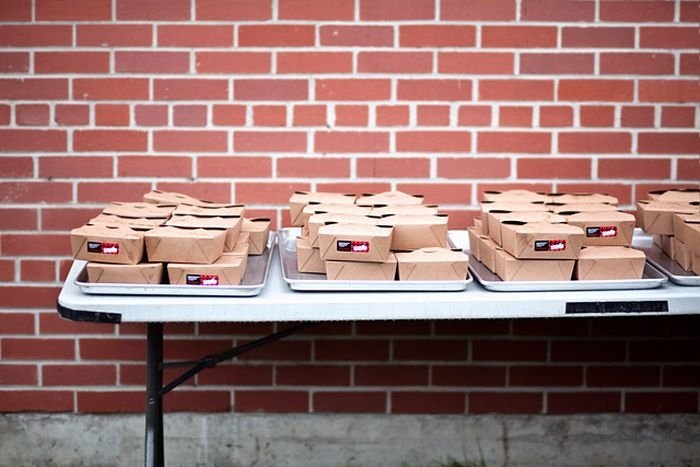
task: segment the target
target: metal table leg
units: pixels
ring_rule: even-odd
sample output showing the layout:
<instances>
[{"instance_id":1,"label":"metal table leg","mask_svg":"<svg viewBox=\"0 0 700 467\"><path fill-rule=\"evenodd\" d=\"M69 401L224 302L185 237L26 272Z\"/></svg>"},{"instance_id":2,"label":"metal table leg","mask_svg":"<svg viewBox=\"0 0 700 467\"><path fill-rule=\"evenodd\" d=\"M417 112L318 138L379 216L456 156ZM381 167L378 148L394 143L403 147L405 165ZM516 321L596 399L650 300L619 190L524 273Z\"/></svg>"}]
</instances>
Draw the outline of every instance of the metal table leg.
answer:
<instances>
[{"instance_id":1,"label":"metal table leg","mask_svg":"<svg viewBox=\"0 0 700 467\"><path fill-rule=\"evenodd\" d=\"M161 391L162 386L163 336L163 323L148 323L147 340L147 376L146 399L146 426L145 467L162 467L164 463L162 398Z\"/></svg>"}]
</instances>

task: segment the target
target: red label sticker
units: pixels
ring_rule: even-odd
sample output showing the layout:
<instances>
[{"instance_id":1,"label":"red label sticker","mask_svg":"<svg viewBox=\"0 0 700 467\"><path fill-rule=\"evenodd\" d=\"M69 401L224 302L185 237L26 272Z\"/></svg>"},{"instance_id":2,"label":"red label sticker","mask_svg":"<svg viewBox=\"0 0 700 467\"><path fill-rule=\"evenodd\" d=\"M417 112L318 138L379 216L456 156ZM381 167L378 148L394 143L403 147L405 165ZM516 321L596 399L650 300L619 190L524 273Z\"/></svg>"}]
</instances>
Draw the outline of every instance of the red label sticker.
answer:
<instances>
[{"instance_id":1,"label":"red label sticker","mask_svg":"<svg viewBox=\"0 0 700 467\"><path fill-rule=\"evenodd\" d=\"M186 284L189 285L217 286L219 285L219 280L218 275L214 275L186 274Z\"/></svg>"},{"instance_id":2,"label":"red label sticker","mask_svg":"<svg viewBox=\"0 0 700 467\"><path fill-rule=\"evenodd\" d=\"M95 242L87 242L87 249L89 253L96 253L114 255L119 254L119 244L115 243Z\"/></svg>"},{"instance_id":3,"label":"red label sticker","mask_svg":"<svg viewBox=\"0 0 700 467\"><path fill-rule=\"evenodd\" d=\"M555 252L558 251L562 251L566 249L566 240L536 240L534 243L534 251L551 251Z\"/></svg>"},{"instance_id":4,"label":"red label sticker","mask_svg":"<svg viewBox=\"0 0 700 467\"><path fill-rule=\"evenodd\" d=\"M601 233L601 237L608 238L616 237L618 233L617 227L615 226L601 226L600 229Z\"/></svg>"},{"instance_id":5,"label":"red label sticker","mask_svg":"<svg viewBox=\"0 0 700 467\"><path fill-rule=\"evenodd\" d=\"M360 241L338 240L336 246L337 251L349 252L360 253L365 253L369 252L370 247L369 242L365 241Z\"/></svg>"}]
</instances>

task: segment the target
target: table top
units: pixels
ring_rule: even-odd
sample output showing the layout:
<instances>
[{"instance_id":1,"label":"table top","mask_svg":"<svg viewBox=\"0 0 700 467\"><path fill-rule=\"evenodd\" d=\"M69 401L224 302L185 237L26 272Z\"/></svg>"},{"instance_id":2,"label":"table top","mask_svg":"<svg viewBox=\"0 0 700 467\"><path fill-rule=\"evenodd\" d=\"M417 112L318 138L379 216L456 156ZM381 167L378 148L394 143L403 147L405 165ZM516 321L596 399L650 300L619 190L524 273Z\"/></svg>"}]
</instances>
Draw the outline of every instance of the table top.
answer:
<instances>
[{"instance_id":1,"label":"table top","mask_svg":"<svg viewBox=\"0 0 700 467\"><path fill-rule=\"evenodd\" d=\"M514 318L536 318L614 316L700 314L700 286L679 286L669 282L656 289L630 290L538 292L490 292L474 281L466 291L456 292L301 292L290 290L282 276L279 259L279 252L275 250L267 283L260 295L253 297L126 296L108 295L89 295L81 292L74 280L85 265L84 261L74 261L58 299L58 310L65 318L86 321L131 322L269 322L385 320ZM452 238L456 245L465 248L469 246L466 231L456 231Z\"/></svg>"}]
</instances>

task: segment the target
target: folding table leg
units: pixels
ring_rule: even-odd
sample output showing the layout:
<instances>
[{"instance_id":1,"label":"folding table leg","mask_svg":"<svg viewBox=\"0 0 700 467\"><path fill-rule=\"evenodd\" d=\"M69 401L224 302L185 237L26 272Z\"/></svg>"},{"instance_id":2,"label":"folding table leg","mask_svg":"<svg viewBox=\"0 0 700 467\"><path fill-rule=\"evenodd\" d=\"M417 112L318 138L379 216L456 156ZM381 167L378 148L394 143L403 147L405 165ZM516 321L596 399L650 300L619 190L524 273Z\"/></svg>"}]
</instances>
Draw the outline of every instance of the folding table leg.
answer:
<instances>
[{"instance_id":1,"label":"folding table leg","mask_svg":"<svg viewBox=\"0 0 700 467\"><path fill-rule=\"evenodd\" d=\"M148 323L147 340L147 376L146 399L146 426L145 467L162 467L164 464L162 396L160 392L162 388L163 335L163 323Z\"/></svg>"}]
</instances>

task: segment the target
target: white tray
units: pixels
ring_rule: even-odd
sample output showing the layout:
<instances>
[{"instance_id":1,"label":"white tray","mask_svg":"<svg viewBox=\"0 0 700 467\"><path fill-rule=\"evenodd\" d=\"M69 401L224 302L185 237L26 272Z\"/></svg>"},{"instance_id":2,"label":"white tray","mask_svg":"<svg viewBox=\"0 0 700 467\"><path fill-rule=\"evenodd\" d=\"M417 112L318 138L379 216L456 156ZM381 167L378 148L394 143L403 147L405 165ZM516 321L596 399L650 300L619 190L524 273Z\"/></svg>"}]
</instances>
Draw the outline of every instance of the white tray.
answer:
<instances>
[{"instance_id":1,"label":"white tray","mask_svg":"<svg viewBox=\"0 0 700 467\"><path fill-rule=\"evenodd\" d=\"M266 250L260 255L248 256L246 270L240 285L234 286L214 286L172 285L158 284L150 285L107 283L91 283L87 281L87 272L85 267L76 277L75 283L83 293L89 294L112 295L144 295L167 296L225 296L229 297L242 296L256 296L263 290L267 281L273 250L277 240L275 232L270 232Z\"/></svg>"},{"instance_id":2,"label":"white tray","mask_svg":"<svg viewBox=\"0 0 700 467\"><path fill-rule=\"evenodd\" d=\"M678 263L670 258L658 245L652 244L640 248L647 256L647 260L667 276L670 280L676 284L684 286L700 286L700 276L696 275L692 272L685 271Z\"/></svg>"},{"instance_id":3,"label":"white tray","mask_svg":"<svg viewBox=\"0 0 700 467\"><path fill-rule=\"evenodd\" d=\"M464 291L473 281L471 274L466 280L456 281L366 281L361 280L351 281L327 280L325 274L302 273L297 270L296 239L300 232L299 228L286 228L279 231L279 249L280 263L284 280L292 290L325 292L330 291L395 291L399 292L422 291Z\"/></svg>"}]
</instances>

